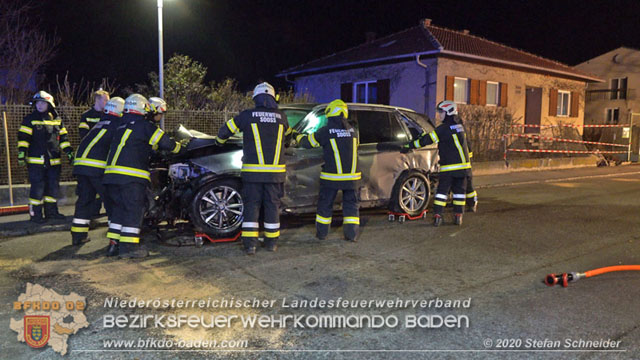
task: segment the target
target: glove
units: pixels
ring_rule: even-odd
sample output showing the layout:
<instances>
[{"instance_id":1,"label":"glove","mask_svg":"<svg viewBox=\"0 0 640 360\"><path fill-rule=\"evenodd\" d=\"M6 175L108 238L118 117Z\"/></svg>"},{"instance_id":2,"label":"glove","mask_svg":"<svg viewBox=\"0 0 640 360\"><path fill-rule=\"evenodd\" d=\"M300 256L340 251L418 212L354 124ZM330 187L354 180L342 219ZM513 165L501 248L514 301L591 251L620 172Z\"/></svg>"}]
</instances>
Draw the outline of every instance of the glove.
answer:
<instances>
[{"instance_id":1,"label":"glove","mask_svg":"<svg viewBox=\"0 0 640 360\"><path fill-rule=\"evenodd\" d=\"M25 152L19 152L18 155L18 165L20 166L24 166L26 164L25 159Z\"/></svg>"},{"instance_id":2,"label":"glove","mask_svg":"<svg viewBox=\"0 0 640 360\"><path fill-rule=\"evenodd\" d=\"M400 152L403 153L407 153L412 149L410 144L404 144L401 149Z\"/></svg>"},{"instance_id":3,"label":"glove","mask_svg":"<svg viewBox=\"0 0 640 360\"><path fill-rule=\"evenodd\" d=\"M73 165L74 161L74 155L72 151L69 151L67 154L67 155L69 162L70 165Z\"/></svg>"}]
</instances>

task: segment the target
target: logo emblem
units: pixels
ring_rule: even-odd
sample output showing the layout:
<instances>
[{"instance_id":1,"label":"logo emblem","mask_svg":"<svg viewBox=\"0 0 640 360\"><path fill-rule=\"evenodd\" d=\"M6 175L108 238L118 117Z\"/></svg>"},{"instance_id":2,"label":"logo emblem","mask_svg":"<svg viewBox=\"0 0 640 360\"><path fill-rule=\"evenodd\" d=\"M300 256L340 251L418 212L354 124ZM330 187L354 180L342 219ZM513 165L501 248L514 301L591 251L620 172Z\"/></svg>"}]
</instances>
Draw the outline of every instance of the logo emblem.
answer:
<instances>
[{"instance_id":1,"label":"logo emblem","mask_svg":"<svg viewBox=\"0 0 640 360\"><path fill-rule=\"evenodd\" d=\"M49 339L50 335L50 316L29 316L24 316L24 338L26 343L30 346L34 348L40 348L46 345Z\"/></svg>"}]
</instances>

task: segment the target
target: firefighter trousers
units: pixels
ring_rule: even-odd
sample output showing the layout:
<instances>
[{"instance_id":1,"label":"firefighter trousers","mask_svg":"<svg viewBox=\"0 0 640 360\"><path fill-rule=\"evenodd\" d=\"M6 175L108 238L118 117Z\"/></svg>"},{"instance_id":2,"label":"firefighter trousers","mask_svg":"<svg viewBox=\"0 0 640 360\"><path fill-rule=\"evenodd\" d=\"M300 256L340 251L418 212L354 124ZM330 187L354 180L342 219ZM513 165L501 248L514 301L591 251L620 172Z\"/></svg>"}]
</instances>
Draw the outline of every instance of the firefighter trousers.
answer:
<instances>
[{"instance_id":1,"label":"firefighter trousers","mask_svg":"<svg viewBox=\"0 0 640 360\"><path fill-rule=\"evenodd\" d=\"M471 174L471 170L469 170L469 175L467 176L466 183L466 205L471 207L475 205L478 200L477 191L474 190L472 179L473 179L473 175Z\"/></svg>"},{"instance_id":2,"label":"firefighter trousers","mask_svg":"<svg viewBox=\"0 0 640 360\"><path fill-rule=\"evenodd\" d=\"M146 203L146 184L135 182L124 184L106 184L107 197L111 207L109 219L109 226L107 236L111 241L118 241L122 243L139 244L141 229Z\"/></svg>"},{"instance_id":3,"label":"firefighter trousers","mask_svg":"<svg viewBox=\"0 0 640 360\"><path fill-rule=\"evenodd\" d=\"M465 197L467 175L457 177L459 176L454 177L450 173L444 172L439 173L439 181L434 201L434 214L442 215L448 199L448 196L450 189L453 193L453 208L455 214L462 214L464 208L466 196Z\"/></svg>"},{"instance_id":4,"label":"firefighter trousers","mask_svg":"<svg viewBox=\"0 0 640 360\"><path fill-rule=\"evenodd\" d=\"M340 189L324 186L320 186L316 218L316 236L321 239L327 238L332 219L333 208L333 204L338 192ZM360 223L359 214L359 207L357 195L355 189L342 189L343 227L344 238L352 241L356 238Z\"/></svg>"},{"instance_id":5,"label":"firefighter trousers","mask_svg":"<svg viewBox=\"0 0 640 360\"><path fill-rule=\"evenodd\" d=\"M94 176L76 175L77 181L76 193L78 197L75 206L74 218L72 222L71 234L74 239L82 239L86 238L89 230L89 224L95 209L96 193L100 198L105 199L104 205L108 216L110 216L111 207L105 194L105 187L102 183L102 177Z\"/></svg>"},{"instance_id":6,"label":"firefighter trousers","mask_svg":"<svg viewBox=\"0 0 640 360\"><path fill-rule=\"evenodd\" d=\"M55 208L55 212L57 213L57 199L59 191L59 181L61 168L59 165L53 166L35 165L31 163L28 167L28 176L31 187L30 185L29 203L32 209L31 212L41 212L42 206L44 204L46 208Z\"/></svg>"},{"instance_id":7,"label":"firefighter trousers","mask_svg":"<svg viewBox=\"0 0 640 360\"><path fill-rule=\"evenodd\" d=\"M244 218L242 226L242 235L243 245L245 249L256 247L258 239L260 227L259 221L261 206L264 211L264 225L265 245L276 244L280 234L280 220L279 222L281 198L284 194L284 183L276 183L243 182L243 187L242 191L244 203Z\"/></svg>"}]
</instances>

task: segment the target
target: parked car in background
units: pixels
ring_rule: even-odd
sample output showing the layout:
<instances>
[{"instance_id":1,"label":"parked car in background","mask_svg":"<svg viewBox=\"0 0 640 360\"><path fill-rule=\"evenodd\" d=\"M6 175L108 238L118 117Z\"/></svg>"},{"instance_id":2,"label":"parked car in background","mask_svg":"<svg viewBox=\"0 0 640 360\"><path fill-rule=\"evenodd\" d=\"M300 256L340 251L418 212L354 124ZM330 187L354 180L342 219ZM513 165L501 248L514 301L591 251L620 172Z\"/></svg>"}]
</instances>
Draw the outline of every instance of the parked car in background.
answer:
<instances>
[{"instance_id":1,"label":"parked car in background","mask_svg":"<svg viewBox=\"0 0 640 360\"><path fill-rule=\"evenodd\" d=\"M174 134L176 140L188 141L187 154L154 172L153 192L147 217L151 223L189 219L198 230L219 237L229 236L240 230L242 220L243 200L241 195L242 137L236 133L222 148L215 145L215 137L181 127ZM359 167L362 173L359 195L362 208L387 206L393 211L416 215L423 211L429 203L432 192L431 179L437 170L437 144L415 150L401 151L401 146L434 129L434 124L425 116L409 109L380 105L349 103L349 120L357 131L360 141L359 154ZM286 158L287 172L282 208L284 213L297 214L315 212L318 194L320 169L323 162L321 148L308 149L296 147L295 139L290 137L284 152ZM300 133L308 134L316 131L328 123L323 111L327 104L292 104L279 107L286 113L293 128Z\"/></svg>"}]
</instances>

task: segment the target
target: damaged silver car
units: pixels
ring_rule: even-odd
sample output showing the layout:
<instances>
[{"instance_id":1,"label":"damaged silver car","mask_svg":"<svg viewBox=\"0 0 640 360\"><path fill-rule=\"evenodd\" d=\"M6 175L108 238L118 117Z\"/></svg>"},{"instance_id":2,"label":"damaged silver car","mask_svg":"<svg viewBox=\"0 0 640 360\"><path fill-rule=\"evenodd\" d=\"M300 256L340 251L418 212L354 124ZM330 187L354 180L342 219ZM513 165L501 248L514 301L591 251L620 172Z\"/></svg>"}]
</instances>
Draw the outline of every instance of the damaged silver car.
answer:
<instances>
[{"instance_id":1,"label":"damaged silver car","mask_svg":"<svg viewBox=\"0 0 640 360\"><path fill-rule=\"evenodd\" d=\"M181 127L174 134L176 140L188 141L186 156L158 167L153 172L153 192L146 217L149 224L165 221L174 222L184 218L190 220L196 229L216 237L228 237L239 231L242 223L243 200L241 195L242 137L236 134L222 147L215 146L215 137ZM388 206L390 210L416 216L428 206L432 192L432 178L437 170L437 144L415 150L401 151L402 145L418 138L420 134L434 130L434 124L425 116L408 109L382 105L360 104L348 104L350 121L358 133L360 144L358 152L362 179L359 190L361 208ZM285 151L287 172L282 208L284 213L297 214L315 212L319 188L319 176L322 163L322 148L308 149L298 148L294 139L288 138ZM291 126L301 133L308 134L316 131L328 122L324 114L325 104L280 105L287 115ZM338 209L340 199L336 199Z\"/></svg>"}]
</instances>

